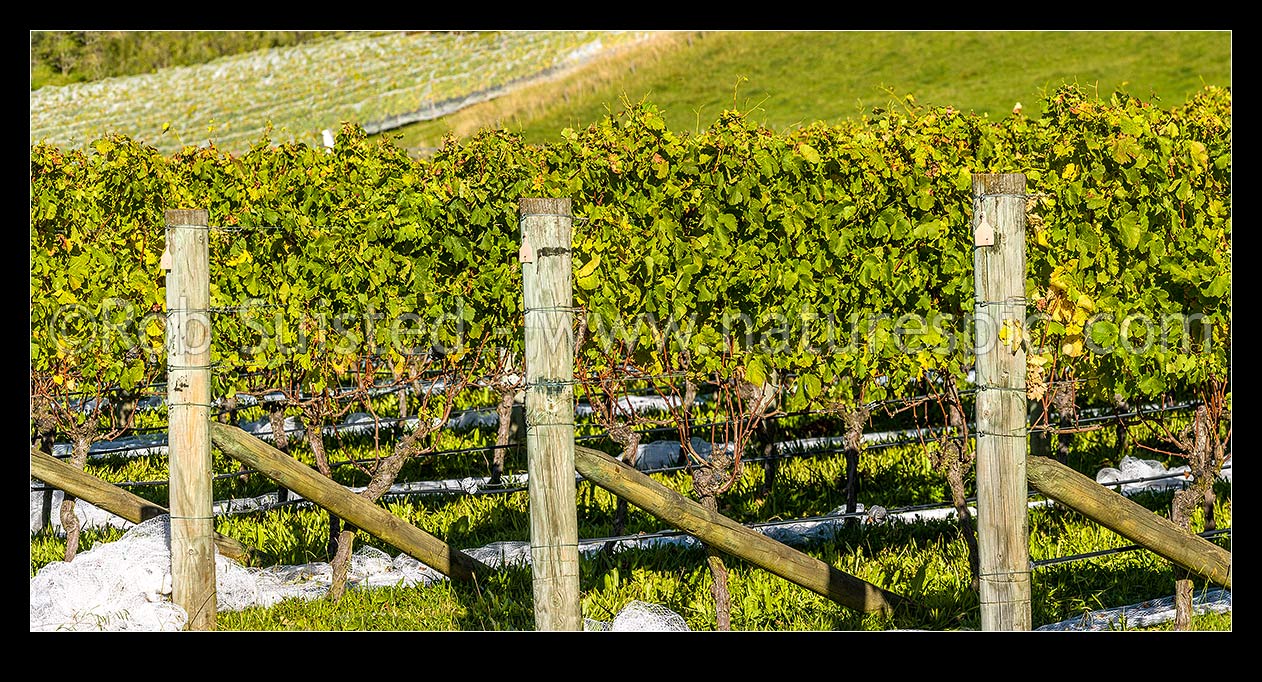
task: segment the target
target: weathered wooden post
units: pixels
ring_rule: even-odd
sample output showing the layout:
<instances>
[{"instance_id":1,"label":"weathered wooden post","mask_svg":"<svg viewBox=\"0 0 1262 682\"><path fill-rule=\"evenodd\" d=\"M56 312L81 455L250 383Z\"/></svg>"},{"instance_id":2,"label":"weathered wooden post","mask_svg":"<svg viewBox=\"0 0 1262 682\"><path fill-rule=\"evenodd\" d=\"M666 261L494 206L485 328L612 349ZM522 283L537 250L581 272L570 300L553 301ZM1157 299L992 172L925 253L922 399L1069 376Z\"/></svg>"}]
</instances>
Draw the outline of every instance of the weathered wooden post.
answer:
<instances>
[{"instance_id":1,"label":"weathered wooden post","mask_svg":"<svg viewBox=\"0 0 1262 682\"><path fill-rule=\"evenodd\" d=\"M168 402L172 599L188 613L187 630L214 630L216 625L216 589L212 473L209 430L210 394L210 355L211 333L209 302L208 212L204 210L170 210L165 213L167 244L162 266L168 269L166 280L167 323L166 328Z\"/></svg>"},{"instance_id":2,"label":"weathered wooden post","mask_svg":"<svg viewBox=\"0 0 1262 682\"><path fill-rule=\"evenodd\" d=\"M1031 630L1029 541L1028 537L1026 461L1027 447L1026 352L1023 342L1025 331L1025 176L1021 174L973 174L974 207L973 222L975 249L975 331L977 400L976 405L976 464L981 627L986 631Z\"/></svg>"},{"instance_id":3,"label":"weathered wooden post","mask_svg":"<svg viewBox=\"0 0 1262 682\"><path fill-rule=\"evenodd\" d=\"M518 200L522 242L519 258L523 274L525 365L527 386L525 404L531 551L535 624L537 630L582 630L580 598L574 448L573 330L571 253L572 220L570 199L525 198Z\"/></svg>"}]
</instances>

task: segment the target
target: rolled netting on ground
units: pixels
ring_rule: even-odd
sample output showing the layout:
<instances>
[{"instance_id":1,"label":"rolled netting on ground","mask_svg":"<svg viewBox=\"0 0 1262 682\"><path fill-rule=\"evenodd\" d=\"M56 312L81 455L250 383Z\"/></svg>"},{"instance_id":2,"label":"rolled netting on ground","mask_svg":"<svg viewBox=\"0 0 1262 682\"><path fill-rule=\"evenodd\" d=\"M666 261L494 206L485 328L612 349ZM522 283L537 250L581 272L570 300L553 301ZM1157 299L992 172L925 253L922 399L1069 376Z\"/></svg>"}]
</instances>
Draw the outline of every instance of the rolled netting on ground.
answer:
<instances>
[{"instance_id":1,"label":"rolled netting on ground","mask_svg":"<svg viewBox=\"0 0 1262 682\"><path fill-rule=\"evenodd\" d=\"M30 582L30 631L178 631L184 627L188 615L171 601L170 540L169 516L163 515L134 526L116 541L101 544L78 554L72 562L54 562L42 568ZM216 553L217 608L222 611L240 610L250 606L271 606L287 598L315 599L327 593L332 571L327 563L259 568L246 568ZM393 559L373 547L364 547L351 558L350 583L370 587L432 583L443 576L405 554Z\"/></svg>"},{"instance_id":2,"label":"rolled netting on ground","mask_svg":"<svg viewBox=\"0 0 1262 682\"><path fill-rule=\"evenodd\" d=\"M666 607L656 604L633 600L627 604L617 613L612 621L606 622L593 619L584 619L584 631L633 632L661 631L678 632L686 632L690 630L683 618Z\"/></svg>"},{"instance_id":3,"label":"rolled netting on ground","mask_svg":"<svg viewBox=\"0 0 1262 682\"><path fill-rule=\"evenodd\" d=\"M1089 612L1082 616L1034 628L1040 630L1107 631L1148 627L1175 620L1174 597L1164 597L1131 605ZM1209 613L1226 613L1231 611L1231 590L1218 588L1194 594L1192 611L1199 616Z\"/></svg>"},{"instance_id":4,"label":"rolled netting on ground","mask_svg":"<svg viewBox=\"0 0 1262 682\"><path fill-rule=\"evenodd\" d=\"M170 516L162 515L136 525L114 542L100 544L78 554L72 562L54 562L41 569L31 581L30 631L179 631L187 624L187 613L171 601L172 579L170 568ZM236 611L252 606L271 606L287 598L316 599L326 595L331 581L331 566L324 562L264 568L246 568L216 553L217 606L220 611ZM375 547L363 546L353 555L347 583L356 588L428 585L446 576L403 553L393 558ZM584 629L603 631L688 631L682 617L659 605L632 601L609 623L588 619ZM467 551L470 555L492 566L529 562L529 543L503 542Z\"/></svg>"},{"instance_id":5,"label":"rolled netting on ground","mask_svg":"<svg viewBox=\"0 0 1262 682\"><path fill-rule=\"evenodd\" d=\"M184 627L188 617L183 609L170 602L171 584L168 517L155 518L131 528L119 541L101 544L78 554L72 562L54 562L44 567L30 581L30 631L73 631L96 630L121 631L178 631ZM223 560L217 558L217 571Z\"/></svg>"},{"instance_id":6,"label":"rolled netting on ground","mask_svg":"<svg viewBox=\"0 0 1262 682\"><path fill-rule=\"evenodd\" d=\"M187 619L183 609L171 602L169 516L163 515L130 527L120 539L80 552L72 562L53 562L38 571L30 585L31 631L82 630L135 631L172 631L182 629ZM324 562L262 568L247 568L216 554L217 605L220 611L240 610L250 606L271 606L287 598L316 599L326 595L331 581L331 566ZM347 585L352 588L426 586L447 577L404 553L393 558L377 548L364 545L352 556ZM1173 599L1168 597L1139 604L1095 611L1058 623L1041 626L1039 630L1103 630L1151 626L1173 619ZM658 605L632 601L609 622L586 619L585 631L688 630L683 618ZM523 541L501 541L462 551L492 568L530 564L530 545ZM843 520L842 516L757 528L761 532L790 545L827 536ZM1182 471L1187 467L1166 468L1157 461L1125 457L1116 469L1101 469L1095 480L1104 485ZM697 539L682 533L668 536L620 539L614 543L614 551L662 545L695 545ZM912 523L954 515L954 509L890 513L884 519L860 518L862 523L899 522ZM1217 590L1195 595L1196 613L1231 611L1230 590ZM1185 475L1171 479L1121 484L1124 495L1146 489L1187 485ZM605 548L609 539L581 540L579 553L589 556ZM79 501L78 514L101 521L83 510L86 503ZM1219 475L1230 483L1231 471L1229 465Z\"/></svg>"}]
</instances>

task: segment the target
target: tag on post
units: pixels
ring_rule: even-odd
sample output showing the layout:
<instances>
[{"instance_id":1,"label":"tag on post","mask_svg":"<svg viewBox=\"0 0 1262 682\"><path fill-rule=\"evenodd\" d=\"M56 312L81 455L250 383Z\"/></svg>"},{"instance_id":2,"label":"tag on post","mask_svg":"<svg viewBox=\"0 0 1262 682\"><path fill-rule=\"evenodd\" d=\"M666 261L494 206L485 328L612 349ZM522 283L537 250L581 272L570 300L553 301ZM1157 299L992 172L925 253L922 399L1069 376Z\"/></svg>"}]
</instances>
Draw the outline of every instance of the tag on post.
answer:
<instances>
[{"instance_id":1,"label":"tag on post","mask_svg":"<svg viewBox=\"0 0 1262 682\"><path fill-rule=\"evenodd\" d=\"M160 265L161 269L168 271L172 269L172 258L168 247L164 247L160 260Z\"/></svg>"},{"instance_id":2,"label":"tag on post","mask_svg":"<svg viewBox=\"0 0 1262 682\"><path fill-rule=\"evenodd\" d=\"M535 260L535 252L533 248L530 244L526 235L523 235L522 241L519 253L519 263L533 263Z\"/></svg>"},{"instance_id":3,"label":"tag on post","mask_svg":"<svg viewBox=\"0 0 1262 682\"><path fill-rule=\"evenodd\" d=\"M975 246L989 246L994 245L994 232L992 227L984 215L976 227L974 236Z\"/></svg>"}]
</instances>

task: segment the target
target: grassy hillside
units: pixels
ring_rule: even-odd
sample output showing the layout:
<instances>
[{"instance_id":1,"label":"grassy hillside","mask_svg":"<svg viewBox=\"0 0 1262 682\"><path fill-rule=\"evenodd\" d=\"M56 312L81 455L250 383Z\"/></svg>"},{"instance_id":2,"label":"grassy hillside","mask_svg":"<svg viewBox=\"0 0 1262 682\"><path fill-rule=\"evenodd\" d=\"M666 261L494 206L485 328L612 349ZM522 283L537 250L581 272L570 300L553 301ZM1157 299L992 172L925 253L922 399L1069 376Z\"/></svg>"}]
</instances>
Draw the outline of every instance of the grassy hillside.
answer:
<instances>
[{"instance_id":1,"label":"grassy hillside","mask_svg":"<svg viewBox=\"0 0 1262 682\"><path fill-rule=\"evenodd\" d=\"M34 90L30 94L30 141L81 148L108 134L124 134L166 153L209 142L234 153L242 153L266 134L273 140L322 144L322 129L338 130L343 122L353 122L372 132L390 130L402 123L433 118L459 108L460 104L487 98L517 82L573 68L601 52L645 37L635 32L557 30L504 32L356 32L340 39L328 39L222 57L204 63L160 69L155 72Z\"/></svg>"},{"instance_id":2,"label":"grassy hillside","mask_svg":"<svg viewBox=\"0 0 1262 682\"><path fill-rule=\"evenodd\" d=\"M1027 115L1038 116L1041 93L1069 81L1097 87L1103 96L1118 88L1174 107L1204 84L1231 86L1231 31L675 31L610 50L560 78L542 81L436 119L389 130L403 145L423 151L437 147L446 133L462 137L486 127L510 129L535 142L557 140L565 127L583 127L629 102L647 99L665 110L668 125L679 132L705 127L723 110L735 107L773 129L858 116L911 93L918 101L1003 116L1021 101ZM320 129L359 115L361 126L416 110L418 93L441 87L444 97L458 99L489 87L481 75L516 60L499 53L489 68L465 54L471 44L523 42L526 33L471 34L457 41L384 36L381 40L432 43L434 50L375 50L374 61L347 57L335 45L365 43L366 32L170 31L32 32L31 85L86 81L69 87L32 91L32 141L45 134L54 143L81 144L108 130L144 139L162 149L197 143L209 132L217 144L246 144L270 123L304 140L318 144ZM306 67L281 64L276 48L246 53L250 48L315 43L331 46L324 51L303 47ZM181 95L164 75L175 74L191 92ZM211 60L213 71L196 70ZM338 61L320 61L325 51ZM182 64L191 70L163 68Z\"/></svg>"},{"instance_id":3,"label":"grassy hillside","mask_svg":"<svg viewBox=\"0 0 1262 682\"><path fill-rule=\"evenodd\" d=\"M838 121L911 94L922 103L947 105L1001 117L1022 101L1026 115L1037 116L1040 94L1068 81L1091 85L1105 95L1120 87L1142 98L1156 97L1163 106L1175 106L1204 84L1231 86L1231 33L1227 31L914 31L724 32L678 33L590 66L565 81L540 85L435 121L396 130L405 146L435 147L447 131L461 137L485 126L509 128L532 141L556 140L564 127L581 127L620 107L622 101L646 98L665 109L669 127L683 131L707 126L723 109L737 107L771 128L782 129L815 120Z\"/></svg>"}]
</instances>

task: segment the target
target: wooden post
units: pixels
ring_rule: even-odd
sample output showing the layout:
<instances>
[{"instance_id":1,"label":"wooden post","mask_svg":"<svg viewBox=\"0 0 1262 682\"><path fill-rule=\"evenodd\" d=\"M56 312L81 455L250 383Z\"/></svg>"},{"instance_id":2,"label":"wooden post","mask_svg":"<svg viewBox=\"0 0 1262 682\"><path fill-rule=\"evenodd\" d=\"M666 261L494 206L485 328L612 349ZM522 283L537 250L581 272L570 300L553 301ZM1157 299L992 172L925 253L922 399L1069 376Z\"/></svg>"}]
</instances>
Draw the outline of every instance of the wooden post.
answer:
<instances>
[{"instance_id":1,"label":"wooden post","mask_svg":"<svg viewBox=\"0 0 1262 682\"><path fill-rule=\"evenodd\" d=\"M973 174L974 207L973 222L975 253L975 331L977 400L976 405L976 464L981 628L985 631L1027 631L1031 629L1029 541L1028 537L1026 460L1027 452L1026 351L1023 344L1025 313L1025 176L1021 174Z\"/></svg>"},{"instance_id":2,"label":"wooden post","mask_svg":"<svg viewBox=\"0 0 1262 682\"><path fill-rule=\"evenodd\" d=\"M208 212L204 210L171 210L166 212L167 244L163 260L170 268L166 278L168 384L171 547L173 602L187 611L187 630L214 630L216 625L216 582L214 560L214 530L211 457L209 436L211 331L209 307Z\"/></svg>"},{"instance_id":3,"label":"wooden post","mask_svg":"<svg viewBox=\"0 0 1262 682\"><path fill-rule=\"evenodd\" d=\"M827 563L748 528L681 495L631 467L597 450L575 446L576 467L583 477L673 526L691 534L702 542L760 567L842 605L864 612L893 613L896 608L913 605L902 597L841 571Z\"/></svg>"},{"instance_id":4,"label":"wooden post","mask_svg":"<svg viewBox=\"0 0 1262 682\"><path fill-rule=\"evenodd\" d=\"M169 513L167 509L67 464L33 447L31 451L31 473L35 478L133 523L140 523L146 520ZM251 551L237 540L216 533L214 537L216 546L221 554L247 566L251 563Z\"/></svg>"},{"instance_id":5,"label":"wooden post","mask_svg":"<svg viewBox=\"0 0 1262 682\"><path fill-rule=\"evenodd\" d=\"M537 630L582 631L574 456L573 330L572 326L571 199L524 198L519 201L522 244L519 258L523 273L525 364L527 386L525 404L531 551L535 624Z\"/></svg>"},{"instance_id":6,"label":"wooden post","mask_svg":"<svg viewBox=\"0 0 1262 682\"><path fill-rule=\"evenodd\" d=\"M1030 483L1035 489L1071 509L1123 536L1185 569L1231 590L1231 552L1187 531L1168 519L1107 488L1067 466L1046 457L1030 457L1027 461L1027 470Z\"/></svg>"},{"instance_id":7,"label":"wooden post","mask_svg":"<svg viewBox=\"0 0 1262 682\"><path fill-rule=\"evenodd\" d=\"M276 481L349 523L396 547L452 579L472 580L478 571L485 577L490 571L484 564L421 529L414 526L282 452L234 426L213 422L209 425L212 442L225 454Z\"/></svg>"}]
</instances>

